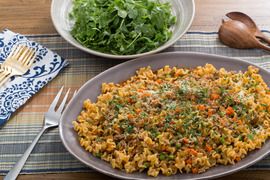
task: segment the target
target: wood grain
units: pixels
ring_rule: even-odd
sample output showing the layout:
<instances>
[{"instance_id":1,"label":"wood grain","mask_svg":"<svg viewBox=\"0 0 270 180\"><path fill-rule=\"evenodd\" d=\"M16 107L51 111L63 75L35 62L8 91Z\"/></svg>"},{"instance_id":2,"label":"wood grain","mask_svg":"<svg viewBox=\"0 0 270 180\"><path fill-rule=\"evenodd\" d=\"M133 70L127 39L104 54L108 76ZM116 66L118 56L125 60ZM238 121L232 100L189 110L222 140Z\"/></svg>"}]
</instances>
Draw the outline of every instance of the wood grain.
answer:
<instances>
[{"instance_id":1,"label":"wood grain","mask_svg":"<svg viewBox=\"0 0 270 180\"><path fill-rule=\"evenodd\" d=\"M13 31L18 32L24 34L40 34L57 33L53 26L50 16L50 8L51 0L0 0L0 30L7 28Z\"/></svg>"},{"instance_id":2,"label":"wood grain","mask_svg":"<svg viewBox=\"0 0 270 180\"><path fill-rule=\"evenodd\" d=\"M221 23L221 20L227 12L234 11L241 11L249 15L253 18L260 28L270 30L270 0L199 0L195 0L196 4L196 13L194 21L190 30L209 31L217 31ZM57 33L53 26L50 16L50 6L51 0L0 0L0 30L7 28L13 31L25 34L46 34ZM62 173L58 174L48 174L26 175L20 175L18 179L23 180L50 179L64 180L78 179L82 180L87 179L113 179L109 177L98 173ZM222 180L265 180L270 179L270 171L241 171L240 172L224 177L218 179ZM0 179L4 178L0 175Z\"/></svg>"},{"instance_id":3,"label":"wood grain","mask_svg":"<svg viewBox=\"0 0 270 180\"><path fill-rule=\"evenodd\" d=\"M200 0L195 0L196 6L196 11L195 18L190 29L192 30L209 31L217 31L221 23L221 19L225 17L224 15L228 12L233 11L241 11L251 16L256 22L260 28L265 29L270 29L270 20L269 22L270 14L270 1L268 0ZM24 34L45 34L56 33L55 27L54 29L50 16L50 8L51 0L0 0L0 30L6 28Z\"/></svg>"},{"instance_id":4,"label":"wood grain","mask_svg":"<svg viewBox=\"0 0 270 180\"><path fill-rule=\"evenodd\" d=\"M255 21L259 28L266 29L270 29L270 20L269 22L270 14L270 0L195 0L196 6L196 13L195 18L192 25L191 30L212 31L217 31L221 23L221 19L224 18L226 13L233 11L239 11L248 14Z\"/></svg>"}]
</instances>

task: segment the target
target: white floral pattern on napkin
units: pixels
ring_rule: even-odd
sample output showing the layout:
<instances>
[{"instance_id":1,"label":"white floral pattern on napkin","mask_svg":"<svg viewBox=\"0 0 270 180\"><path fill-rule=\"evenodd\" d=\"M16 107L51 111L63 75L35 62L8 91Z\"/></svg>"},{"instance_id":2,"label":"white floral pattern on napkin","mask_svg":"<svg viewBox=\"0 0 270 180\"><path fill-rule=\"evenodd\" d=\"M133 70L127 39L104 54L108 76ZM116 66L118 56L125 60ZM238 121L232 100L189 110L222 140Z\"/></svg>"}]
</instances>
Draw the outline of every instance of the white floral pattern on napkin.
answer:
<instances>
[{"instance_id":1,"label":"white floral pattern on napkin","mask_svg":"<svg viewBox=\"0 0 270 180\"><path fill-rule=\"evenodd\" d=\"M10 79L4 86L0 87L0 125L4 124L16 110L22 105L32 96L37 92L58 74L64 67L68 65L67 61L61 57L57 54L44 47L36 42L30 41L24 36L20 34L15 33L9 30L5 30L1 33L0 31L0 64L4 61L11 51L12 48L17 45L20 44L26 45L35 49L36 53L36 58L34 63L28 72L21 76L17 76Z\"/></svg>"}]
</instances>

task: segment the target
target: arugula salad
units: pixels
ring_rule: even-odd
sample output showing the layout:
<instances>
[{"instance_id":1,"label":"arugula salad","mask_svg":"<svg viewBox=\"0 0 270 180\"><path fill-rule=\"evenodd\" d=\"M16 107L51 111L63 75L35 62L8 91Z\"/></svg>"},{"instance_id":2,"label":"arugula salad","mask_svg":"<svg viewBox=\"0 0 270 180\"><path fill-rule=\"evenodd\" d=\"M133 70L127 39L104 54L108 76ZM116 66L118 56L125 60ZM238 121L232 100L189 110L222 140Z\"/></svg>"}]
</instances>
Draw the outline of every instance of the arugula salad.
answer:
<instances>
[{"instance_id":1,"label":"arugula salad","mask_svg":"<svg viewBox=\"0 0 270 180\"><path fill-rule=\"evenodd\" d=\"M116 55L128 55L146 52L157 48L169 40L172 35L171 27L176 23L176 17L172 15L170 3L163 3L158 0L73 0L73 7L71 13L69 14L70 20L74 21L74 26L72 27L71 34L79 43L88 48L105 53L115 54Z\"/></svg>"}]
</instances>

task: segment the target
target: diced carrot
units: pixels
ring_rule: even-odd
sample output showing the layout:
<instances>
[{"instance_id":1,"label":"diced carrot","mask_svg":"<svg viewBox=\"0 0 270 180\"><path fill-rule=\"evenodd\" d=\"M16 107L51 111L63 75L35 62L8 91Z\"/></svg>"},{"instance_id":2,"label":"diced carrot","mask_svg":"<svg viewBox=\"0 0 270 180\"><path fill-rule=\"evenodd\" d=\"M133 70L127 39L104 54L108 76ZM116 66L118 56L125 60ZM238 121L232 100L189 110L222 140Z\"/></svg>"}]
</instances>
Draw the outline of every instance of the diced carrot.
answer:
<instances>
[{"instance_id":1,"label":"diced carrot","mask_svg":"<svg viewBox=\"0 0 270 180\"><path fill-rule=\"evenodd\" d=\"M220 119L220 122L222 126L225 126L226 122L224 119Z\"/></svg>"},{"instance_id":2,"label":"diced carrot","mask_svg":"<svg viewBox=\"0 0 270 180\"><path fill-rule=\"evenodd\" d=\"M177 113L181 112L181 109L178 107L176 107L175 112Z\"/></svg>"},{"instance_id":3,"label":"diced carrot","mask_svg":"<svg viewBox=\"0 0 270 180\"><path fill-rule=\"evenodd\" d=\"M196 156L198 153L195 149L190 148L190 150L189 150L192 155Z\"/></svg>"},{"instance_id":4,"label":"diced carrot","mask_svg":"<svg viewBox=\"0 0 270 180\"><path fill-rule=\"evenodd\" d=\"M212 147L208 145L206 145L205 149L209 152L213 151L212 150Z\"/></svg>"},{"instance_id":5,"label":"diced carrot","mask_svg":"<svg viewBox=\"0 0 270 180\"><path fill-rule=\"evenodd\" d=\"M178 77L183 74L183 71L179 70L175 72L174 77Z\"/></svg>"},{"instance_id":6,"label":"diced carrot","mask_svg":"<svg viewBox=\"0 0 270 180\"><path fill-rule=\"evenodd\" d=\"M162 83L162 80L161 79L157 79L157 83L160 84Z\"/></svg>"},{"instance_id":7,"label":"diced carrot","mask_svg":"<svg viewBox=\"0 0 270 180\"><path fill-rule=\"evenodd\" d=\"M134 116L132 114L128 114L127 118L128 116L128 119L132 119Z\"/></svg>"},{"instance_id":8,"label":"diced carrot","mask_svg":"<svg viewBox=\"0 0 270 180\"><path fill-rule=\"evenodd\" d=\"M141 111L143 110L139 109L134 110L137 112L135 113L138 113L143 112Z\"/></svg>"},{"instance_id":9,"label":"diced carrot","mask_svg":"<svg viewBox=\"0 0 270 180\"><path fill-rule=\"evenodd\" d=\"M198 172L198 168L192 168L192 172L193 174L197 174Z\"/></svg>"},{"instance_id":10,"label":"diced carrot","mask_svg":"<svg viewBox=\"0 0 270 180\"><path fill-rule=\"evenodd\" d=\"M229 115L235 114L234 113L234 109L233 108L229 106L226 110L226 114Z\"/></svg>"},{"instance_id":11,"label":"diced carrot","mask_svg":"<svg viewBox=\"0 0 270 180\"><path fill-rule=\"evenodd\" d=\"M186 138L184 138L183 141L186 145L187 144L189 143L189 140Z\"/></svg>"},{"instance_id":12,"label":"diced carrot","mask_svg":"<svg viewBox=\"0 0 270 180\"><path fill-rule=\"evenodd\" d=\"M211 100L215 100L219 98L220 97L219 94L213 93L212 93L210 97Z\"/></svg>"},{"instance_id":13,"label":"diced carrot","mask_svg":"<svg viewBox=\"0 0 270 180\"><path fill-rule=\"evenodd\" d=\"M188 164L192 164L192 159L189 159L185 160L185 163Z\"/></svg>"},{"instance_id":14,"label":"diced carrot","mask_svg":"<svg viewBox=\"0 0 270 180\"><path fill-rule=\"evenodd\" d=\"M214 112L214 109L208 109L208 116L212 116Z\"/></svg>"},{"instance_id":15,"label":"diced carrot","mask_svg":"<svg viewBox=\"0 0 270 180\"><path fill-rule=\"evenodd\" d=\"M199 106L198 104L198 109L202 111L204 111L206 109L205 105L201 104Z\"/></svg>"},{"instance_id":16,"label":"diced carrot","mask_svg":"<svg viewBox=\"0 0 270 180\"><path fill-rule=\"evenodd\" d=\"M151 93L145 93L141 96L144 97L150 97L151 95Z\"/></svg>"},{"instance_id":17,"label":"diced carrot","mask_svg":"<svg viewBox=\"0 0 270 180\"><path fill-rule=\"evenodd\" d=\"M139 92L143 92L145 90L141 89L136 90Z\"/></svg>"}]
</instances>

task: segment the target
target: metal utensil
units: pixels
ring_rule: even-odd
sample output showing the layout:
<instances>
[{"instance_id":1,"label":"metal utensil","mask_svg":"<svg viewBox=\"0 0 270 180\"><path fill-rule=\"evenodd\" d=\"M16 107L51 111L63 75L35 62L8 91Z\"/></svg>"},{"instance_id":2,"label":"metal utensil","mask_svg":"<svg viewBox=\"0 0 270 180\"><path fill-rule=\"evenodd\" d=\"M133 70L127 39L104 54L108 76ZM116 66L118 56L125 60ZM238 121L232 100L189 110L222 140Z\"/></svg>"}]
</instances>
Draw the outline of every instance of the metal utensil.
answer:
<instances>
[{"instance_id":1,"label":"metal utensil","mask_svg":"<svg viewBox=\"0 0 270 180\"><path fill-rule=\"evenodd\" d=\"M18 175L23 167L30 154L37 143L41 136L46 130L50 128L56 127L58 126L58 122L61 116L65 105L67 100L70 89L68 90L63 99L57 110L55 110L58 103L63 90L63 87L62 87L51 104L49 108L48 112L45 113L44 124L44 125L40 132L36 137L20 159L15 165L9 172L5 177L4 180L15 180ZM76 90L73 95L73 97L76 93Z\"/></svg>"},{"instance_id":2,"label":"metal utensil","mask_svg":"<svg viewBox=\"0 0 270 180\"><path fill-rule=\"evenodd\" d=\"M0 86L4 84L10 77L17 75L22 75L26 73L29 69L33 63L35 58L35 52L32 48L26 47L28 46L18 45L20 46L16 46L4 62L4 63L1 64L0 69L1 74L0 77Z\"/></svg>"}]
</instances>

